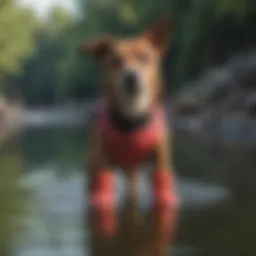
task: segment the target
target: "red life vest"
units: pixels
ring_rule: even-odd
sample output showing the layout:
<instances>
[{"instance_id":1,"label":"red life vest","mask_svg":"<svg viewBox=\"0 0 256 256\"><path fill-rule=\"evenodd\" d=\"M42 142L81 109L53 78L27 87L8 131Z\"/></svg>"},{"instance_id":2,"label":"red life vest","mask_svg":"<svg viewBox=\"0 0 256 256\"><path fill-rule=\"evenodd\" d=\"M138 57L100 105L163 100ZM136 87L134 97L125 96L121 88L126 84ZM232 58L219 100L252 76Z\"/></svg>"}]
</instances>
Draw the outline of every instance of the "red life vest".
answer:
<instances>
[{"instance_id":1,"label":"red life vest","mask_svg":"<svg viewBox=\"0 0 256 256\"><path fill-rule=\"evenodd\" d=\"M163 107L161 106L156 107L154 111L153 116L146 126L142 127L130 132L121 131L114 127L109 116L106 102L101 102L98 106L96 123L102 134L104 142L104 146L108 152L110 156L118 166L125 168L131 168L136 166L145 160L153 150L158 138L162 135L165 123L165 112Z\"/></svg>"}]
</instances>

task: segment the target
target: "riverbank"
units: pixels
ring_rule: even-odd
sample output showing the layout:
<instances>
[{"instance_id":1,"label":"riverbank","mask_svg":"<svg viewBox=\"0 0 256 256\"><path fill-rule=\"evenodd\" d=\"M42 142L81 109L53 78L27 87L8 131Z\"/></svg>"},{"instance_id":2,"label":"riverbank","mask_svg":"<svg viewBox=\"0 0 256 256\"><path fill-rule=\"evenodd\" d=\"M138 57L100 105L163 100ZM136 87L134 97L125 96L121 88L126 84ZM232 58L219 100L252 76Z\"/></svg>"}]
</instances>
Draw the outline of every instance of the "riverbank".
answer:
<instances>
[{"instance_id":1,"label":"riverbank","mask_svg":"<svg viewBox=\"0 0 256 256\"><path fill-rule=\"evenodd\" d=\"M256 119L247 117L238 113L239 114L228 114L216 117L213 112L205 110L203 113L187 117L182 116L172 111L172 105L171 108L167 102L166 104L169 109L169 113L170 121L176 131L183 131L188 132L212 144L220 143L221 144L236 144L252 146L256 144ZM20 123L23 128L44 127L72 127L74 128L88 125L95 102L93 101L89 102L64 106L60 106L53 108L31 109L24 109Z\"/></svg>"},{"instance_id":2,"label":"riverbank","mask_svg":"<svg viewBox=\"0 0 256 256\"><path fill-rule=\"evenodd\" d=\"M21 123L24 117L23 109L22 106L18 105L5 104L0 107L0 148L4 146L8 141L11 138L15 136L20 132L22 128Z\"/></svg>"}]
</instances>

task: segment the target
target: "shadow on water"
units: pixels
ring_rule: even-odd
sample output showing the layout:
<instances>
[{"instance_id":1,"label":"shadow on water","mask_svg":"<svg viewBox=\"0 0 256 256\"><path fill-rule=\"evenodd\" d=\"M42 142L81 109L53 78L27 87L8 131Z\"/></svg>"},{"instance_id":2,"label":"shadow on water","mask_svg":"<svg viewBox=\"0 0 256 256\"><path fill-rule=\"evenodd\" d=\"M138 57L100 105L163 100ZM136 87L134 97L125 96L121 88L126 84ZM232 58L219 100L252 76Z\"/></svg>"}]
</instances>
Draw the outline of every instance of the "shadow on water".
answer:
<instances>
[{"instance_id":1,"label":"shadow on water","mask_svg":"<svg viewBox=\"0 0 256 256\"><path fill-rule=\"evenodd\" d=\"M86 177L84 170L86 159L85 145L88 138L88 132L80 129L70 128L51 128L35 128L26 130L20 139L4 150L0 156L0 202L1 206L0 217L0 256L38 256L59 255L78 256L90 255L89 236L89 229L83 227L83 207L85 199L84 190L84 181ZM256 212L255 165L255 148L237 147L230 145L223 145L217 150L199 139L188 134L177 132L175 136L175 159L178 176L178 186L183 202L178 224L178 234L173 251L173 256L209 256L213 255L224 256L256 256L255 240L256 236L256 225L255 216ZM165 254L153 254L153 245L157 243L156 230L150 225L155 222L147 218L145 228L139 228L133 223L121 225L119 239L115 240L119 253L114 255L125 255L123 251L130 251L131 255L136 255L135 249L138 244L141 251L139 255L160 256ZM148 181L143 178L143 193L142 202L147 201L149 187L145 185ZM169 239L163 240L167 251L169 246ZM100 247L99 240L95 240L98 249ZM135 238L140 234L143 239ZM122 189L122 180L119 185Z\"/></svg>"}]
</instances>

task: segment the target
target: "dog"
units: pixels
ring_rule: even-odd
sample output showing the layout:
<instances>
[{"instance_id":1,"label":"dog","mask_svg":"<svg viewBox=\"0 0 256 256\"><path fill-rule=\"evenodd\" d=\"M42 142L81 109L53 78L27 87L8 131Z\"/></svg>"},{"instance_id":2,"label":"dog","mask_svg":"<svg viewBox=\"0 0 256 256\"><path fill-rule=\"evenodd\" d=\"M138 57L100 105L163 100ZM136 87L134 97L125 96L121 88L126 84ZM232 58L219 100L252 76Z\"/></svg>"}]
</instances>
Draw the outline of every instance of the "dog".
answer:
<instances>
[{"instance_id":1,"label":"dog","mask_svg":"<svg viewBox=\"0 0 256 256\"><path fill-rule=\"evenodd\" d=\"M80 49L83 54L88 54L98 60L102 65L104 71L103 82L103 94L97 105L93 116L90 149L90 182L89 190L93 203L108 206L115 204L115 168L122 168L129 188L128 193L131 198L137 197L139 192L138 175L142 164L149 161L152 167L151 175L154 203L158 205L168 204L175 208L178 201L174 180L171 144L171 135L162 98L163 86L161 67L161 63L169 45L171 26L171 18L165 17L160 19L139 36L124 39L106 35L98 39L84 43Z\"/></svg>"}]
</instances>

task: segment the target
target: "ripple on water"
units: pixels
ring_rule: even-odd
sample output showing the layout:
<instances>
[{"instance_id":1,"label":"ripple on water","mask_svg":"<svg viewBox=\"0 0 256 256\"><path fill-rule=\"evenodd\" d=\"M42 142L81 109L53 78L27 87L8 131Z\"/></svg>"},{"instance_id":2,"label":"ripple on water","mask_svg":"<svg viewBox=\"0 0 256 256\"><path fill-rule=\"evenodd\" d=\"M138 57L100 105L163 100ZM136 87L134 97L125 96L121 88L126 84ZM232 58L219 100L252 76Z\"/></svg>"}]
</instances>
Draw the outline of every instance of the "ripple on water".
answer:
<instances>
[{"instance_id":1,"label":"ripple on water","mask_svg":"<svg viewBox=\"0 0 256 256\"><path fill-rule=\"evenodd\" d=\"M84 193L84 178L82 173L75 172L70 176L60 176L54 171L41 169L27 174L22 181L22 186L32 190L35 198L31 213L27 220L27 231L22 237L20 241L19 253L17 256L43 255L44 256L52 255L56 256L61 255L66 255L70 256L74 255L79 256L83 247L84 235L88 236L82 229L82 222L83 202L85 202ZM218 203L229 198L229 192L224 188L216 185L212 185L180 179L178 179L178 190L182 200L182 206L183 210L190 209L198 209L201 207L208 207ZM150 203L150 186L145 174L140 176L141 188L141 195L140 200L142 208L147 208ZM119 206L123 204L126 188L125 183L122 176L118 174L118 198Z\"/></svg>"},{"instance_id":2,"label":"ripple on water","mask_svg":"<svg viewBox=\"0 0 256 256\"><path fill-rule=\"evenodd\" d=\"M48 208L61 213L66 212L67 214L77 212L82 210L82 203L86 200L83 192L84 190L84 180L83 173L75 172L70 176L60 176L54 171L41 169L41 171L32 172L25 177L23 181L23 186L33 190L35 195L38 200L43 202L48 205ZM223 200L227 200L229 197L229 191L224 187L218 185L184 179L178 179L177 186L178 191L182 199L182 206L185 208L210 206ZM140 176L141 190L140 202L143 208L149 206L151 198L150 190L150 184L145 173ZM127 189L126 184L121 174L118 174L117 196L117 200L120 206L124 200L125 194Z\"/></svg>"}]
</instances>

